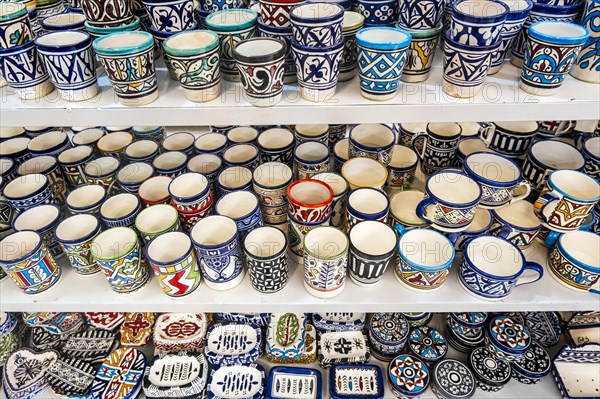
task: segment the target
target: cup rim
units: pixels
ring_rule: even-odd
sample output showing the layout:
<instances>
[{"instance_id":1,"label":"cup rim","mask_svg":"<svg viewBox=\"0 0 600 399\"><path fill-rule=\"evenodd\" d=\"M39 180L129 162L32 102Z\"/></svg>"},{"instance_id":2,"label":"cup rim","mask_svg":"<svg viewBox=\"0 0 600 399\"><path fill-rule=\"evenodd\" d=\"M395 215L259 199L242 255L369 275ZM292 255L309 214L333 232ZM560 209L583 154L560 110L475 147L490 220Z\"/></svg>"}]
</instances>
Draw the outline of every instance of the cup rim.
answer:
<instances>
[{"instance_id":1,"label":"cup rim","mask_svg":"<svg viewBox=\"0 0 600 399\"><path fill-rule=\"evenodd\" d=\"M439 202L445 205L456 207L456 206L463 207L469 207L475 205L480 202L483 192L480 184L467 174L457 169L444 169L446 170L441 170L429 176L425 183L425 191L430 197L434 198L436 202ZM432 193L430 189L428 184L430 180L439 175L448 173L453 174L460 175L468 179L473 181L478 188L479 194L475 200L465 203L456 203L440 198Z\"/></svg>"},{"instance_id":2,"label":"cup rim","mask_svg":"<svg viewBox=\"0 0 600 399\"><path fill-rule=\"evenodd\" d=\"M445 236L441 233L435 230L427 228L422 227L419 227L408 230L398 238L397 245L398 253L402 260L407 263L412 267L420 271L433 272L444 270L450 268L456 256L456 251L451 241ZM446 240L448 245L451 249L451 254L450 258L446 262L441 265L433 267L424 267L423 265L417 264L403 256L402 251L400 251L400 246L403 236L410 234L415 232L423 232L434 233L440 237L444 240Z\"/></svg>"},{"instance_id":3,"label":"cup rim","mask_svg":"<svg viewBox=\"0 0 600 399\"><path fill-rule=\"evenodd\" d=\"M519 247L515 244L509 240L503 237L487 234L483 234L468 241L463 250L463 261L468 263L470 267L474 269L479 274L481 274L490 279L506 281L514 279L519 277L523 272L525 268L527 262L525 257L523 253ZM468 248L476 241L483 238L490 238L500 240L506 243L514 248L520 256L521 261L521 265L519 270L515 273L507 276L503 276L493 275L484 271L477 266L469 257L469 253Z\"/></svg>"},{"instance_id":4,"label":"cup rim","mask_svg":"<svg viewBox=\"0 0 600 399\"><path fill-rule=\"evenodd\" d=\"M345 247L335 255L325 256L318 256L309 249L306 244L306 239L302 244L304 252L317 259L322 260L330 260L337 259L341 257L344 257L347 252L349 248L349 241L348 237L342 230L338 228L333 226L324 225L320 225L308 231L306 235L310 234L311 232L316 231L320 229L334 229L337 233L339 232L345 239Z\"/></svg>"},{"instance_id":5,"label":"cup rim","mask_svg":"<svg viewBox=\"0 0 600 399\"><path fill-rule=\"evenodd\" d=\"M595 203L600 200L600 196L593 199L585 199L574 196L566 193L562 190L553 182L552 178L559 173L569 172L570 173L575 173L589 181L597 184L599 187L600 185L596 180L585 173L581 172L577 170L565 169L558 169L551 172L548 176L547 181L548 185L566 197L574 199L574 200L586 203Z\"/></svg>"},{"instance_id":6,"label":"cup rim","mask_svg":"<svg viewBox=\"0 0 600 399\"><path fill-rule=\"evenodd\" d=\"M288 251L288 240L286 235L283 231L273 226L264 225L266 226L261 226L254 229L247 234L244 238L243 243L242 242L244 251L248 257L262 261L277 258ZM284 245L282 249L278 252L272 255L268 256L260 256L251 254L247 251L247 247L246 242L251 234L256 231L261 229L268 229L273 231L277 230L277 234L281 234L283 238Z\"/></svg>"},{"instance_id":7,"label":"cup rim","mask_svg":"<svg viewBox=\"0 0 600 399\"><path fill-rule=\"evenodd\" d=\"M295 6L289 10L290 20L297 24L310 23L329 24L337 22L343 20L345 9L340 5L336 3L332 2L307 2L302 4ZM333 15L326 17L304 17L296 15L296 13L300 8L314 6L316 5L318 6L323 5L330 6L337 9Z\"/></svg>"},{"instance_id":8,"label":"cup rim","mask_svg":"<svg viewBox=\"0 0 600 399\"><path fill-rule=\"evenodd\" d=\"M210 14L205 20L206 27L212 31L221 32L232 32L252 27L255 25L259 14L254 11L249 9L225 9ZM216 21L221 16L227 14L237 14L241 19L246 14L245 21L241 21L236 24L229 24L225 25Z\"/></svg>"},{"instance_id":9,"label":"cup rim","mask_svg":"<svg viewBox=\"0 0 600 399\"><path fill-rule=\"evenodd\" d=\"M233 49L233 54L236 62L250 64L257 64L277 62L285 57L287 50L286 42L267 37L254 37L238 42ZM274 51L258 55L248 56L240 53L239 48L240 46L251 45L262 41L274 43L280 47Z\"/></svg>"},{"instance_id":10,"label":"cup rim","mask_svg":"<svg viewBox=\"0 0 600 399\"><path fill-rule=\"evenodd\" d=\"M62 244L75 244L85 242L94 237L100 232L100 224L98 219L95 215L86 213L79 213L68 217L61 221L53 232L53 236L56 241ZM73 240L61 239L58 235L58 230L59 226L68 220L75 218L80 218L82 217L91 217L95 221L95 225L91 232L84 236Z\"/></svg>"},{"instance_id":11,"label":"cup rim","mask_svg":"<svg viewBox=\"0 0 600 399\"><path fill-rule=\"evenodd\" d=\"M135 228L142 233L149 234L160 234L170 229L178 223L179 217L178 212L176 208L170 204L159 203L147 207L141 210L137 215L135 219L134 224ZM138 226L138 221L143 214L151 212L149 209L154 209L154 207L170 207L168 208L164 208L174 213L173 215L174 217L172 223L170 224L162 230L156 232L154 231L148 231L143 229Z\"/></svg>"},{"instance_id":12,"label":"cup rim","mask_svg":"<svg viewBox=\"0 0 600 399\"><path fill-rule=\"evenodd\" d=\"M485 0L493 3L498 5L503 8L503 12L499 14L491 16L476 16L460 10L456 8L459 4L468 1L475 1L473 0L461 0L463 1L458 1L453 4L452 8L453 20L455 15L461 17L459 20L461 19L465 21L474 21L487 23L494 22L499 22L504 21L507 17L510 10L508 6L504 3L500 1L496 0Z\"/></svg>"},{"instance_id":13,"label":"cup rim","mask_svg":"<svg viewBox=\"0 0 600 399\"><path fill-rule=\"evenodd\" d=\"M102 36L95 39L92 44L95 52L100 56L113 56L126 55L147 50L152 49L154 45L154 39L151 34L143 31L119 31ZM140 36L144 39L140 44L124 46L118 48L110 47L103 47L102 42L106 40L118 38L120 36L131 35Z\"/></svg>"},{"instance_id":14,"label":"cup rim","mask_svg":"<svg viewBox=\"0 0 600 399\"><path fill-rule=\"evenodd\" d=\"M332 188L327 184L319 180L311 179L301 179L293 182L287 187L286 194L289 201L293 202L298 205L305 208L319 208L324 207L331 203L334 197ZM313 204L304 203L294 198L290 194L292 189L297 185L307 183L307 182L314 183L321 185L326 188L329 194L327 199L321 203Z\"/></svg>"},{"instance_id":15,"label":"cup rim","mask_svg":"<svg viewBox=\"0 0 600 399\"><path fill-rule=\"evenodd\" d=\"M598 235L592 232L580 230L575 230L577 231L568 232L564 234L561 234L559 238L558 237L557 247L563 256L567 258L570 262L587 271L594 273L600 273L600 267L594 267L574 258L568 251L564 248L563 239L565 235L569 235L573 233L579 233L592 236Z\"/></svg>"},{"instance_id":16,"label":"cup rim","mask_svg":"<svg viewBox=\"0 0 600 399\"><path fill-rule=\"evenodd\" d=\"M383 50L397 50L399 51L408 47L412 40L412 34L408 31L399 27L387 27L384 26L380 27L369 27L361 29L356 33L356 42L358 46L370 49ZM388 41L375 41L369 40L364 37L363 36L369 32L375 32L373 31L393 32L404 35L404 39L396 42Z\"/></svg>"},{"instance_id":17,"label":"cup rim","mask_svg":"<svg viewBox=\"0 0 600 399\"><path fill-rule=\"evenodd\" d=\"M149 262L156 265L165 267L170 266L174 264L180 263L188 257L192 256L193 250L193 243L190 237L185 233L181 231L170 231L162 234L157 234L145 245L144 253ZM161 237L168 235L175 235L173 234L182 235L188 239L189 243L189 247L186 249L184 254L177 258L167 261L159 261L151 257L149 253L150 247Z\"/></svg>"},{"instance_id":18,"label":"cup rim","mask_svg":"<svg viewBox=\"0 0 600 399\"><path fill-rule=\"evenodd\" d=\"M32 233L37 235L38 241L33 250L29 251L24 255L20 257L13 259L9 261L1 261L0 263L5 264L9 264L13 265L14 264L19 263L29 258L40 249L43 243L42 236L37 232L33 230L24 230L20 231L16 231L6 236L0 240L0 244L9 238L23 233Z\"/></svg>"},{"instance_id":19,"label":"cup rim","mask_svg":"<svg viewBox=\"0 0 600 399\"><path fill-rule=\"evenodd\" d=\"M528 29L529 37L541 41L548 41L552 44L567 45L581 45L589 38L590 34L588 30L583 26L568 22L560 21L539 21L530 25ZM556 26L563 28L575 29L580 30L581 34L577 36L559 36L546 33L540 31L539 28L545 26L545 25Z\"/></svg>"},{"instance_id":20,"label":"cup rim","mask_svg":"<svg viewBox=\"0 0 600 399\"><path fill-rule=\"evenodd\" d=\"M121 226L123 227L113 227L99 233L94 239L90 248L91 253L94 258L103 261L111 261L116 260L125 256L133 251L139 243L138 240L137 235L133 229L130 227ZM130 245L126 247L117 255L109 257L103 257L99 256L94 249L94 244L99 237L105 234L107 235L115 231L117 229L127 229L133 231L133 237L134 239Z\"/></svg>"},{"instance_id":21,"label":"cup rim","mask_svg":"<svg viewBox=\"0 0 600 399\"><path fill-rule=\"evenodd\" d=\"M58 225L63 215L61 209L57 206L53 204L41 204L37 206L23 211L16 215L12 222L12 226L13 230L17 231L28 230L34 230L32 229L17 229L16 226L17 222L26 212L43 207L54 208L56 211L56 215L53 220L50 221L47 225L38 227L35 231L39 232L43 232L51 228L55 225Z\"/></svg>"},{"instance_id":22,"label":"cup rim","mask_svg":"<svg viewBox=\"0 0 600 399\"><path fill-rule=\"evenodd\" d=\"M35 45L42 53L46 51L50 51L50 52L59 50L62 51L71 51L83 49L84 47L88 47L91 43L91 37L87 31L83 30L63 29L64 30L49 31L35 38ZM70 33L80 35L83 37L78 42L66 45L60 44L42 44L40 39L46 38L52 36L56 36L65 34L66 33Z\"/></svg>"},{"instance_id":23,"label":"cup rim","mask_svg":"<svg viewBox=\"0 0 600 399\"><path fill-rule=\"evenodd\" d=\"M463 161L463 166L467 174L475 180L478 180L487 185L495 187L500 187L507 188L515 186L523 180L522 172L521 168L517 165L515 161L505 156L498 154L490 152L482 151L472 153L465 157ZM481 175L474 171L468 163L469 158L474 158L474 156L479 156L482 155L499 158L507 161L514 166L516 171L518 172L518 176L514 179L510 181L504 182L497 181L491 180Z\"/></svg>"},{"instance_id":24,"label":"cup rim","mask_svg":"<svg viewBox=\"0 0 600 399\"><path fill-rule=\"evenodd\" d=\"M211 31L207 30L186 30L174 34L165 39L162 44L164 49L169 55L176 56L185 57L198 55L199 56L203 53L208 52L218 47L219 43L218 35ZM196 35L199 34L210 36L211 40L204 45L192 48L182 49L177 49L170 46L169 43L174 39L188 35Z\"/></svg>"}]
</instances>

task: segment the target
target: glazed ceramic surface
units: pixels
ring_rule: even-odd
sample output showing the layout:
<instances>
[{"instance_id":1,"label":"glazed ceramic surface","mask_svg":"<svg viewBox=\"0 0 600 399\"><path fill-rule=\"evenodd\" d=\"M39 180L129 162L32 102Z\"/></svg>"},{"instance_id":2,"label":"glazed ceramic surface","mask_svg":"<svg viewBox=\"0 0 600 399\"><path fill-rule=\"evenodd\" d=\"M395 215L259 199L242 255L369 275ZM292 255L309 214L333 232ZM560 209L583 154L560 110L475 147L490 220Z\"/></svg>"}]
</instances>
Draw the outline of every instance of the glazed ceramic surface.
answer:
<instances>
[{"instance_id":1,"label":"glazed ceramic surface","mask_svg":"<svg viewBox=\"0 0 600 399\"><path fill-rule=\"evenodd\" d=\"M405 397L417 397L424 393L429 386L430 378L430 374L426 365L416 358L409 355L400 355L392 360L388 367L388 381L390 382L392 392L395 396L400 398Z\"/></svg>"},{"instance_id":2,"label":"glazed ceramic surface","mask_svg":"<svg viewBox=\"0 0 600 399\"><path fill-rule=\"evenodd\" d=\"M532 338L529 332L528 328L506 316L496 316L488 321L486 332L486 347L502 360L515 361L522 357L525 352L530 348L532 342Z\"/></svg>"},{"instance_id":3,"label":"glazed ceramic surface","mask_svg":"<svg viewBox=\"0 0 600 399\"><path fill-rule=\"evenodd\" d=\"M286 367L278 366L270 369L266 390L268 399L286 399L290 396L300 398L322 399L322 380L321 373L312 369L295 367Z\"/></svg>"},{"instance_id":4,"label":"glazed ceramic surface","mask_svg":"<svg viewBox=\"0 0 600 399\"><path fill-rule=\"evenodd\" d=\"M454 359L445 359L436 364L432 374L432 382L431 387L436 396L443 398L449 397L454 398L470 398L475 394L476 386L476 380L471 370L466 365L459 361Z\"/></svg>"},{"instance_id":5,"label":"glazed ceramic surface","mask_svg":"<svg viewBox=\"0 0 600 399\"><path fill-rule=\"evenodd\" d=\"M319 362L322 367L328 367L334 364L345 363L366 363L369 359L370 353L366 338L360 331L346 331L342 332L329 332L321 334L319 338Z\"/></svg>"},{"instance_id":6,"label":"glazed ceramic surface","mask_svg":"<svg viewBox=\"0 0 600 399\"><path fill-rule=\"evenodd\" d=\"M477 381L477 386L484 391L489 392L498 392L511 378L511 369L509 363L499 359L491 352L484 347L479 347L471 352L469 359L469 364Z\"/></svg>"},{"instance_id":7,"label":"glazed ceramic surface","mask_svg":"<svg viewBox=\"0 0 600 399\"><path fill-rule=\"evenodd\" d=\"M2 75L11 87L15 89L20 98L25 99L34 99L41 98L52 92L55 88L52 84L48 73L40 57L33 40L20 45L0 50L0 71Z\"/></svg>"},{"instance_id":8,"label":"glazed ceramic surface","mask_svg":"<svg viewBox=\"0 0 600 399\"><path fill-rule=\"evenodd\" d=\"M160 398L189 397L199 395L204 392L207 382L209 366L204 355L198 353L192 352L187 354L173 355L168 355L161 358L155 357L151 365L146 368L144 375L143 387L144 393L147 398Z\"/></svg>"},{"instance_id":9,"label":"glazed ceramic surface","mask_svg":"<svg viewBox=\"0 0 600 399\"><path fill-rule=\"evenodd\" d=\"M287 284L289 271L287 250L288 250L286 234L274 227L267 226L255 229L248 234L243 243L246 260L246 264L249 270L250 277L253 288L260 292L270 293L279 291Z\"/></svg>"},{"instance_id":10,"label":"glazed ceramic surface","mask_svg":"<svg viewBox=\"0 0 600 399\"><path fill-rule=\"evenodd\" d=\"M17 399L33 397L41 392L49 386L44 377L46 371L59 359L59 353L53 350L38 352L32 350L28 348L21 348L12 353L6 360L3 372L3 387L8 397Z\"/></svg>"},{"instance_id":11,"label":"glazed ceramic surface","mask_svg":"<svg viewBox=\"0 0 600 399\"><path fill-rule=\"evenodd\" d=\"M91 392L94 399L109 399L115 392L124 399L135 398L140 391L143 379L142 377L146 366L146 358L144 354L136 349L131 349L121 348L112 353L102 364L96 375L92 384Z\"/></svg>"},{"instance_id":12,"label":"glazed ceramic surface","mask_svg":"<svg viewBox=\"0 0 600 399\"><path fill-rule=\"evenodd\" d=\"M383 374L380 368L374 365L334 365L329 372L330 397L333 399L357 398L356 397L371 399L382 399L384 394Z\"/></svg>"},{"instance_id":13,"label":"glazed ceramic surface","mask_svg":"<svg viewBox=\"0 0 600 399\"><path fill-rule=\"evenodd\" d=\"M206 356L210 364L221 366L229 366L239 364L248 364L256 362L261 354L261 331L256 326L239 324L234 321L229 323L218 323L211 326L207 331L205 351Z\"/></svg>"},{"instance_id":14,"label":"glazed ceramic surface","mask_svg":"<svg viewBox=\"0 0 600 399\"><path fill-rule=\"evenodd\" d=\"M408 343L407 343L411 353L421 360L427 363L434 363L444 358L448 350L448 346L445 339L440 332L430 327L424 326L412 330L408 338Z\"/></svg>"},{"instance_id":15,"label":"glazed ceramic surface","mask_svg":"<svg viewBox=\"0 0 600 399\"><path fill-rule=\"evenodd\" d=\"M351 128L349 134L348 158L365 157L380 161L384 166L390 163L393 153L395 137L393 131L385 125L379 124L360 124ZM378 31L371 30L371 35L378 35ZM372 62L365 61L364 67ZM384 29L382 36L386 36ZM401 32L397 35L404 35ZM376 86L372 88L376 91ZM359 64L359 73L361 67ZM360 47L360 40L358 42Z\"/></svg>"},{"instance_id":16,"label":"glazed ceramic surface","mask_svg":"<svg viewBox=\"0 0 600 399\"><path fill-rule=\"evenodd\" d=\"M598 362L600 349L600 345L596 344L586 344L576 347L564 346L554 358L552 368L552 372L557 383L562 396L566 399L570 399L588 397L592 397L597 394L595 390L598 387L595 380L600 372L600 362Z\"/></svg>"},{"instance_id":17,"label":"glazed ceramic surface","mask_svg":"<svg viewBox=\"0 0 600 399\"><path fill-rule=\"evenodd\" d=\"M387 268L391 266L394 261L396 251L397 241L396 235L393 229L380 221L368 220L355 225L349 232L350 247L349 254L349 272L350 276L357 284L366 286L374 284L380 281ZM378 236L378 243L373 242L372 237Z\"/></svg>"},{"instance_id":18,"label":"glazed ceramic surface","mask_svg":"<svg viewBox=\"0 0 600 399\"><path fill-rule=\"evenodd\" d=\"M264 369L259 364L252 364L247 366L242 365L226 366L215 369L211 371L207 388L207 399L259 399L264 397L265 383L265 376Z\"/></svg>"},{"instance_id":19,"label":"glazed ceramic surface","mask_svg":"<svg viewBox=\"0 0 600 399\"><path fill-rule=\"evenodd\" d=\"M132 313L125 313L124 320L120 327L120 342L122 346L144 347L149 342L152 336L154 324L156 320L156 316L152 313L146 312L136 312Z\"/></svg>"},{"instance_id":20,"label":"glazed ceramic surface","mask_svg":"<svg viewBox=\"0 0 600 399\"><path fill-rule=\"evenodd\" d=\"M118 342L114 333L107 331L94 330L71 335L64 344L61 350L64 355L73 358L75 358L93 363L103 362L111 352L117 348Z\"/></svg>"},{"instance_id":21,"label":"glazed ceramic surface","mask_svg":"<svg viewBox=\"0 0 600 399\"><path fill-rule=\"evenodd\" d=\"M304 286L312 295L322 298L329 298L338 295L345 288L348 260L348 239L342 231L336 228L327 226L321 226L309 231L304 238L304 251L303 261L304 267Z\"/></svg>"},{"instance_id":22,"label":"glazed ceramic surface","mask_svg":"<svg viewBox=\"0 0 600 399\"><path fill-rule=\"evenodd\" d=\"M69 396L85 395L89 390L94 378L95 371L91 364L78 359L66 358L60 358L47 370L45 378L50 385L53 391L62 395Z\"/></svg>"},{"instance_id":23,"label":"glazed ceramic surface","mask_svg":"<svg viewBox=\"0 0 600 399\"><path fill-rule=\"evenodd\" d=\"M497 42L510 9L505 3L493 0L485 3L472 0L467 0L454 3L450 28L449 39L461 44L476 46L488 46Z\"/></svg>"},{"instance_id":24,"label":"glazed ceramic surface","mask_svg":"<svg viewBox=\"0 0 600 399\"><path fill-rule=\"evenodd\" d=\"M552 361L549 355L543 347L536 342L533 342L528 350L517 360L511 364L513 378L522 383L529 385L533 385L539 383L544 377L550 373Z\"/></svg>"},{"instance_id":25,"label":"glazed ceramic surface","mask_svg":"<svg viewBox=\"0 0 600 399\"><path fill-rule=\"evenodd\" d=\"M369 324L368 333L369 341L373 348L373 355L379 358L388 360L401 352L404 348L408 339L410 327L405 317L400 313L374 313L371 317Z\"/></svg>"},{"instance_id":26,"label":"glazed ceramic surface","mask_svg":"<svg viewBox=\"0 0 600 399\"><path fill-rule=\"evenodd\" d=\"M332 331L355 330L360 330L364 327L366 314L364 313L341 313L335 312L333 313L313 313L313 323L319 331Z\"/></svg>"},{"instance_id":27,"label":"glazed ceramic surface","mask_svg":"<svg viewBox=\"0 0 600 399\"><path fill-rule=\"evenodd\" d=\"M203 344L207 328L207 322L206 315L202 313L193 314L181 313L169 313L161 315L157 318L154 330L153 339L155 347L158 351L164 352L173 352L197 350L201 348Z\"/></svg>"}]
</instances>

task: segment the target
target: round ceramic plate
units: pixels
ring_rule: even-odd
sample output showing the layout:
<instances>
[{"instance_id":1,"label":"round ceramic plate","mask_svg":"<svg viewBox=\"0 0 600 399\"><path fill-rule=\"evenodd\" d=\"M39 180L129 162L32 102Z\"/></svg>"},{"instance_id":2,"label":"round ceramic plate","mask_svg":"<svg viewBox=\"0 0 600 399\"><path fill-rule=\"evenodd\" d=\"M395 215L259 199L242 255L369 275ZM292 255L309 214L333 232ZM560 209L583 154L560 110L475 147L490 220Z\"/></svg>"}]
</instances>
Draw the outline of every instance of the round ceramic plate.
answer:
<instances>
[{"instance_id":1,"label":"round ceramic plate","mask_svg":"<svg viewBox=\"0 0 600 399\"><path fill-rule=\"evenodd\" d=\"M459 361L452 359L446 359L439 362L435 367L433 374L433 383L432 388L437 397L450 398L471 398L475 392L476 386L476 381L474 375L468 367Z\"/></svg>"},{"instance_id":2,"label":"round ceramic plate","mask_svg":"<svg viewBox=\"0 0 600 399\"><path fill-rule=\"evenodd\" d=\"M446 340L438 331L430 327L425 326L414 329L410 332L408 340L409 350L419 359L428 363L433 363L443 359L446 355L448 347Z\"/></svg>"},{"instance_id":3,"label":"round ceramic plate","mask_svg":"<svg viewBox=\"0 0 600 399\"><path fill-rule=\"evenodd\" d=\"M469 360L471 368L477 378L486 384L497 386L501 386L507 383L511 378L511 371L510 364L503 360L498 359L494 354L484 347L479 347L472 351Z\"/></svg>"},{"instance_id":4,"label":"round ceramic plate","mask_svg":"<svg viewBox=\"0 0 600 399\"><path fill-rule=\"evenodd\" d=\"M373 338L385 343L396 343L400 344L406 341L409 333L409 324L405 317L400 313L374 313L372 316L369 327L370 333Z\"/></svg>"},{"instance_id":5,"label":"round ceramic plate","mask_svg":"<svg viewBox=\"0 0 600 399\"><path fill-rule=\"evenodd\" d=\"M526 352L517 360L510 365L517 373L526 378L533 379L539 379L549 374L551 368L552 362L550 357L544 348L538 343L534 342Z\"/></svg>"},{"instance_id":6,"label":"round ceramic plate","mask_svg":"<svg viewBox=\"0 0 600 399\"><path fill-rule=\"evenodd\" d=\"M561 319L557 312L529 312L524 315L526 325L529 329L534 341L545 347L555 346L560 341L561 331Z\"/></svg>"}]
</instances>

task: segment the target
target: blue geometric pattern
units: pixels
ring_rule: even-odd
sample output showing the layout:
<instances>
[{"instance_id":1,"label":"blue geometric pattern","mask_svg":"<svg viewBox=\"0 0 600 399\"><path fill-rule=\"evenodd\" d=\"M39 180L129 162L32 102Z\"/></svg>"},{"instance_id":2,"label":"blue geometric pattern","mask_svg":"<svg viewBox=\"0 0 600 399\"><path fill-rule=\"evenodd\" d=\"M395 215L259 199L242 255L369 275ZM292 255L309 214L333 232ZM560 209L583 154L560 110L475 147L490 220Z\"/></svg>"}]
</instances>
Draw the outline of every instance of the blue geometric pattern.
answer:
<instances>
[{"instance_id":1,"label":"blue geometric pattern","mask_svg":"<svg viewBox=\"0 0 600 399\"><path fill-rule=\"evenodd\" d=\"M514 284L514 280L498 280L486 277L472 269L467 261L463 258L460 268L459 277L461 283L470 291L479 296L492 299L499 299L508 295L511 291Z\"/></svg>"},{"instance_id":2,"label":"blue geometric pattern","mask_svg":"<svg viewBox=\"0 0 600 399\"><path fill-rule=\"evenodd\" d=\"M177 32L188 29L193 29L196 24L193 13L194 9L194 3L190 0L184 0L179 2L168 2L155 4L150 2L144 2L149 15L150 15L154 28L162 32Z\"/></svg>"},{"instance_id":3,"label":"blue geometric pattern","mask_svg":"<svg viewBox=\"0 0 600 399\"><path fill-rule=\"evenodd\" d=\"M323 51L320 52L315 49L306 50L292 45L292 52L294 56L297 72L299 85L304 88L318 90L327 90L336 86L338 81L340 60L342 55L343 47L343 42L339 45L327 52Z\"/></svg>"},{"instance_id":4,"label":"blue geometric pattern","mask_svg":"<svg viewBox=\"0 0 600 399\"><path fill-rule=\"evenodd\" d=\"M373 26L392 26L397 20L397 0L358 0L358 12L365 17L364 27Z\"/></svg>"},{"instance_id":5,"label":"blue geometric pattern","mask_svg":"<svg viewBox=\"0 0 600 399\"><path fill-rule=\"evenodd\" d=\"M576 60L581 45L557 45L545 42L529 37L525 50L524 61L521 78L521 82L527 83L527 85L540 88L552 88L559 87Z\"/></svg>"},{"instance_id":6,"label":"blue geometric pattern","mask_svg":"<svg viewBox=\"0 0 600 399\"><path fill-rule=\"evenodd\" d=\"M444 69L443 77L446 82L459 86L466 87L472 87L480 85L488 74L491 62L492 52L466 52L459 48L454 47L447 39L444 43Z\"/></svg>"},{"instance_id":7,"label":"blue geometric pattern","mask_svg":"<svg viewBox=\"0 0 600 399\"><path fill-rule=\"evenodd\" d=\"M487 46L491 45L497 41L503 26L503 21L482 25L472 25L464 21L459 21L453 16L450 25L450 36L452 40L461 43L474 46Z\"/></svg>"},{"instance_id":8,"label":"blue geometric pattern","mask_svg":"<svg viewBox=\"0 0 600 399\"><path fill-rule=\"evenodd\" d=\"M388 51L371 50L358 45L358 65L361 90L376 95L383 95L393 93L397 90L398 85L407 56L406 48L400 50Z\"/></svg>"},{"instance_id":9,"label":"blue geometric pattern","mask_svg":"<svg viewBox=\"0 0 600 399\"><path fill-rule=\"evenodd\" d=\"M20 47L15 47L6 50L0 53L0 73L7 81L11 87L18 88L28 88L42 83L48 80L49 76L43 64L40 59L36 48L33 41L32 41Z\"/></svg>"},{"instance_id":10,"label":"blue geometric pattern","mask_svg":"<svg viewBox=\"0 0 600 399\"><path fill-rule=\"evenodd\" d=\"M86 88L96 83L95 62L94 54L92 50L91 42L86 46L73 52L68 51L60 52L49 52L40 50L40 55L47 69L51 76L53 82L59 89L66 90L78 90Z\"/></svg>"},{"instance_id":11,"label":"blue geometric pattern","mask_svg":"<svg viewBox=\"0 0 600 399\"><path fill-rule=\"evenodd\" d=\"M325 47L332 46L343 40L341 19L339 22L335 22L325 26L311 26L299 25L298 23L294 23L292 27L294 38L299 45L310 47Z\"/></svg>"},{"instance_id":12,"label":"blue geometric pattern","mask_svg":"<svg viewBox=\"0 0 600 399\"><path fill-rule=\"evenodd\" d=\"M399 22L402 27L413 29L431 29L436 27L441 20L444 13L444 0L405 0L400 2L399 15Z\"/></svg>"}]
</instances>

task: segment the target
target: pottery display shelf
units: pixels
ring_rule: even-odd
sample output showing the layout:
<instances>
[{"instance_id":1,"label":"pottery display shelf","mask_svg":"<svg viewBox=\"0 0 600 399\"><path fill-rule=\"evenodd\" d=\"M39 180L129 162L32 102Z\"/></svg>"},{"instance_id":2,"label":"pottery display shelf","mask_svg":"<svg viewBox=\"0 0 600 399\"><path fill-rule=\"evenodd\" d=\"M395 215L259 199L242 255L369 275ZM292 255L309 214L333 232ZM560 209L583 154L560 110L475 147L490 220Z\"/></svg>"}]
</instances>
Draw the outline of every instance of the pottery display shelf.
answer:
<instances>
[{"instance_id":1,"label":"pottery display shelf","mask_svg":"<svg viewBox=\"0 0 600 399\"><path fill-rule=\"evenodd\" d=\"M116 125L135 125L142 121L150 125L194 125L200 123L214 125L254 125L312 123L370 123L472 121L475 114L478 120L512 121L529 120L549 120L600 119L600 93L597 85L583 82L568 76L556 95L546 97L530 95L518 88L519 70L506 61L497 75L487 77L480 93L472 99L457 99L442 93L442 53L436 55L429 79L423 83L413 84L402 83L395 98L384 102L371 101L361 96L358 78L338 84L338 93L328 102L314 103L301 99L298 85L286 86L282 101L273 108L256 108L244 100L242 84L222 80L222 96L208 103L194 103L187 100L179 83L169 78L166 68L160 62L157 71L159 98L151 104L141 107L127 107L117 103L117 99L104 71L99 77L100 94L89 101L70 103L61 99L57 91L40 100L22 101L7 87L0 90L0 116L3 126L46 125L61 126L92 125L105 125L107 120Z\"/></svg>"}]
</instances>

